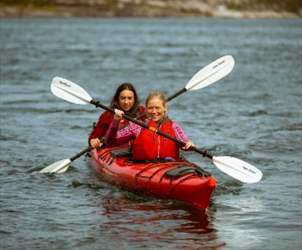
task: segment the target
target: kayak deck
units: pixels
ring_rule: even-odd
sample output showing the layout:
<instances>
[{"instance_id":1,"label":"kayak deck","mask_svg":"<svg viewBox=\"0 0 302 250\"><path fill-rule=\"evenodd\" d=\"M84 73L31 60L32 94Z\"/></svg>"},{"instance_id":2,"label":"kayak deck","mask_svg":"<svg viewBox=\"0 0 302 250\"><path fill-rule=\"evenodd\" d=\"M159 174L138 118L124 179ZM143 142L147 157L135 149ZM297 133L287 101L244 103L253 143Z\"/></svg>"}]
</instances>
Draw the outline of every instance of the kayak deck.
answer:
<instances>
[{"instance_id":1,"label":"kayak deck","mask_svg":"<svg viewBox=\"0 0 302 250\"><path fill-rule=\"evenodd\" d=\"M160 198L178 200L189 204L199 209L207 209L212 193L216 186L216 180L210 174L194 164L184 159L177 161L157 161L139 162L131 160L131 155L128 147L124 147L106 148L99 150L95 150L90 151L88 161L91 166L100 177L108 182L134 192L140 192Z\"/></svg>"}]
</instances>

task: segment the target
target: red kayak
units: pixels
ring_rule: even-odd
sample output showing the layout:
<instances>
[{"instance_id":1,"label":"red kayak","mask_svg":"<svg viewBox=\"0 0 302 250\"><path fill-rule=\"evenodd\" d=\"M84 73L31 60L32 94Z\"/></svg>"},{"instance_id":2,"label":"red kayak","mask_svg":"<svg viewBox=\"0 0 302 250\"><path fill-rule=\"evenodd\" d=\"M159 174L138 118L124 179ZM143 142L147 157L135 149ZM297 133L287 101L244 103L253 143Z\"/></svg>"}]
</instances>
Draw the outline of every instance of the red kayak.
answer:
<instances>
[{"instance_id":1,"label":"red kayak","mask_svg":"<svg viewBox=\"0 0 302 250\"><path fill-rule=\"evenodd\" d=\"M101 178L113 184L134 192L140 192L160 198L167 199L171 199L181 201L191 205L199 209L207 209L212 193L216 186L216 180L210 174L194 164L184 159L179 161L153 161L139 162L131 160L131 153L128 146L121 146L123 147L108 148L90 151L88 161L92 167Z\"/></svg>"}]
</instances>

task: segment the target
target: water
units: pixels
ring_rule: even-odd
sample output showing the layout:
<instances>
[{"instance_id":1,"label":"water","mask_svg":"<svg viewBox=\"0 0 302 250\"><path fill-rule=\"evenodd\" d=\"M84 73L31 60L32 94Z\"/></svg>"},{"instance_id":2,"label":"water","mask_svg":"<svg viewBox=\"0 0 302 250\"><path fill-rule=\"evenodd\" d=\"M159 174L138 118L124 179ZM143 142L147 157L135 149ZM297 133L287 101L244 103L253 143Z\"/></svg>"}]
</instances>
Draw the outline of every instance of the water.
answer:
<instances>
[{"instance_id":1,"label":"water","mask_svg":"<svg viewBox=\"0 0 302 250\"><path fill-rule=\"evenodd\" d=\"M0 19L1 79L0 104L1 129L0 134L0 176L1 188L0 211L0 249L169 249L301 249L302 245L302 172L301 167L302 107L302 19L292 20L169 19L62 19L58 18L36 19ZM176 202L154 199L127 192L97 179L87 166L84 157L74 162L71 169L63 175L50 176L39 174L40 169L58 160L71 157L85 147L92 123L97 119L100 111L91 106L80 106L64 102L51 94L49 87L52 78L58 75L80 84L93 96L108 104L115 89L121 82L129 81L135 84L143 100L151 89L161 89L169 95L179 90L202 67L225 54L232 54L237 62L234 70L227 78L204 89L184 94L169 104L170 115L182 125L195 144L208 149L215 155L230 155L249 162L263 171L264 177L260 183L245 185L220 172L211 162L191 152L185 155L192 161L198 163L213 174L219 183L207 212L203 214Z\"/></svg>"}]
</instances>

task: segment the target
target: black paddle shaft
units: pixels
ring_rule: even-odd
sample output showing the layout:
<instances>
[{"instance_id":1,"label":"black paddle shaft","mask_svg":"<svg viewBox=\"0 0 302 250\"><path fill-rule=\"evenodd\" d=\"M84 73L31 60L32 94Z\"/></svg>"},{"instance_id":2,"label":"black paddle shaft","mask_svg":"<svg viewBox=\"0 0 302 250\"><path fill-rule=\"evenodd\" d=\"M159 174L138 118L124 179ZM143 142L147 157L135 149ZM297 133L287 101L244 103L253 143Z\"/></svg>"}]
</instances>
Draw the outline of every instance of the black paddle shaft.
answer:
<instances>
[{"instance_id":1,"label":"black paddle shaft","mask_svg":"<svg viewBox=\"0 0 302 250\"><path fill-rule=\"evenodd\" d=\"M185 146L185 144L187 144L182 141L177 139L178 138L173 137L170 135L152 127L150 127L146 124L145 123L133 118L129 116L124 114L123 117L124 118L142 127L169 139L181 145L181 146ZM96 106L104 109L110 112L115 113L114 109L104 105L98 101L96 100L91 100L90 103ZM211 159L214 157L205 150L202 150L195 147L191 147L192 150L198 153L199 153L205 157L207 157Z\"/></svg>"},{"instance_id":2,"label":"black paddle shaft","mask_svg":"<svg viewBox=\"0 0 302 250\"><path fill-rule=\"evenodd\" d=\"M92 148L88 147L82 150L82 151L70 158L70 161L74 161L76 159L80 157L84 154L90 151L90 149Z\"/></svg>"},{"instance_id":3,"label":"black paddle shaft","mask_svg":"<svg viewBox=\"0 0 302 250\"><path fill-rule=\"evenodd\" d=\"M168 97L166 100L168 102L173 99L185 92L188 90L185 88L184 88L180 90L174 94Z\"/></svg>"}]
</instances>

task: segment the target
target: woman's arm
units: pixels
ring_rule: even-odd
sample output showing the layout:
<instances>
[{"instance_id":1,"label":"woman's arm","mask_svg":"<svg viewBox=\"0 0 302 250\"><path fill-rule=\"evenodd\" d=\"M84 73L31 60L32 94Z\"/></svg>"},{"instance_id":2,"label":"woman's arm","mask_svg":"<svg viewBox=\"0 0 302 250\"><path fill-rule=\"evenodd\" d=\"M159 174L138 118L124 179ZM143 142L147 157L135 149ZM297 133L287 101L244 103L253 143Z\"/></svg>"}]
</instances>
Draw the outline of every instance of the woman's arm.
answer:
<instances>
[{"instance_id":1,"label":"woman's arm","mask_svg":"<svg viewBox=\"0 0 302 250\"><path fill-rule=\"evenodd\" d=\"M188 137L182 128L179 124L173 121L173 124L172 124L175 134L175 135L177 139L182 141L186 143L189 141Z\"/></svg>"},{"instance_id":2,"label":"woman's arm","mask_svg":"<svg viewBox=\"0 0 302 250\"><path fill-rule=\"evenodd\" d=\"M188 137L180 125L175 122L173 122L173 125L172 125L175 132L176 138L179 140L183 141L186 145L182 147L182 149L187 150L191 147L195 147L195 145L191 142L193 141L190 141Z\"/></svg>"},{"instance_id":3,"label":"woman's arm","mask_svg":"<svg viewBox=\"0 0 302 250\"><path fill-rule=\"evenodd\" d=\"M104 111L100 116L97 123L94 127L88 138L88 142L90 146L95 147L99 146L103 136L105 136L106 133L110 125L113 118L113 114L109 113L110 112Z\"/></svg>"},{"instance_id":4,"label":"woman's arm","mask_svg":"<svg viewBox=\"0 0 302 250\"><path fill-rule=\"evenodd\" d=\"M113 120L109 127L105 136L105 143L111 145L119 145L127 142L131 140L136 138L136 137L140 132L140 127L137 125L131 122L130 121L129 125L119 130L118 128L119 124L119 121Z\"/></svg>"}]
</instances>

